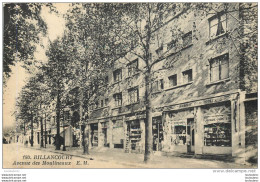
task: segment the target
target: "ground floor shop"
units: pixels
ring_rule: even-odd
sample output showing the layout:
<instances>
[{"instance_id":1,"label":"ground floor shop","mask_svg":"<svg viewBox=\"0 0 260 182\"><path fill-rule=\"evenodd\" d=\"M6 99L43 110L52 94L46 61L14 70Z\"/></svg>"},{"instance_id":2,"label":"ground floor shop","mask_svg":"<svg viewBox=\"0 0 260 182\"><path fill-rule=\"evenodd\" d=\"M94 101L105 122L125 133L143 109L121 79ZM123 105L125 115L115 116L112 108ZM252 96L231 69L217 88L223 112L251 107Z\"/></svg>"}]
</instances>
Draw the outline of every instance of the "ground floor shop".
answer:
<instances>
[{"instance_id":1,"label":"ground floor shop","mask_svg":"<svg viewBox=\"0 0 260 182\"><path fill-rule=\"evenodd\" d=\"M234 92L220 95L220 94L205 98L198 98L184 103L180 103L159 108L152 113L152 136L153 149L155 152L178 153L229 155L236 156L240 156L244 154L247 146L257 146L257 106L257 101L245 101L245 94L242 92ZM110 117L103 119L92 120L88 125L89 131L89 140L92 147L106 147L123 149L126 152L144 153L145 145L145 125L146 119L144 114L130 113L132 114ZM254 136L255 140L249 140Z\"/></svg>"}]
</instances>

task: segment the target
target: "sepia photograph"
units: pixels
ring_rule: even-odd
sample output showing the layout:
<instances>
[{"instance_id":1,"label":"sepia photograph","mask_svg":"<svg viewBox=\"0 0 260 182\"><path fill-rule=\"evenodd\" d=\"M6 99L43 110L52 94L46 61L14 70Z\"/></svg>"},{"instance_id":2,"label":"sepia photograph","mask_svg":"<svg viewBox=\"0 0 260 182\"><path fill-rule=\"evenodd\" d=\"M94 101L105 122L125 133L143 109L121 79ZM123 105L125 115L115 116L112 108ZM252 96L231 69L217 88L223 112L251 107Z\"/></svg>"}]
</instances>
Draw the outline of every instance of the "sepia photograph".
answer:
<instances>
[{"instance_id":1,"label":"sepia photograph","mask_svg":"<svg viewBox=\"0 0 260 182\"><path fill-rule=\"evenodd\" d=\"M234 169L233 173L240 169L246 169L244 173L254 173L258 166L258 10L258 2L116 2L64 2L60 3L42 2L4 2L2 6L2 76L2 169L9 169L97 169L111 168L116 169L151 169ZM243 176L242 181L248 180Z\"/></svg>"}]
</instances>

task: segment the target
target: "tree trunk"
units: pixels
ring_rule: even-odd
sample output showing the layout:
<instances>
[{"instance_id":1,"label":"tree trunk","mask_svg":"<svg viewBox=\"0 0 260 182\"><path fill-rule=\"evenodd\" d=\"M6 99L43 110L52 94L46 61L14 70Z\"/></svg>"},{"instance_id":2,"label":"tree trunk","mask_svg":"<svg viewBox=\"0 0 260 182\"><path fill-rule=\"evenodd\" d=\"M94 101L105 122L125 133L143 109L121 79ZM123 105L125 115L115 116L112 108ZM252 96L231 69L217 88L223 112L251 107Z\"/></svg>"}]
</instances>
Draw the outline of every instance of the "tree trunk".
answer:
<instances>
[{"instance_id":1,"label":"tree trunk","mask_svg":"<svg viewBox=\"0 0 260 182\"><path fill-rule=\"evenodd\" d=\"M43 124L42 117L40 117L41 133L41 141L40 146L42 149L43 145Z\"/></svg>"},{"instance_id":2,"label":"tree trunk","mask_svg":"<svg viewBox=\"0 0 260 182\"><path fill-rule=\"evenodd\" d=\"M46 149L47 141L47 133L46 126L47 128L46 123L46 113L45 116L45 147Z\"/></svg>"},{"instance_id":3,"label":"tree trunk","mask_svg":"<svg viewBox=\"0 0 260 182\"><path fill-rule=\"evenodd\" d=\"M80 138L81 142L78 143L80 143L80 147L82 147L82 145L84 149L83 142L84 144L84 133L83 118L83 89L81 86L79 89L79 108L80 122L79 121L80 127L80 132L81 130L80 134ZM83 129L83 133L82 131Z\"/></svg>"},{"instance_id":4,"label":"tree trunk","mask_svg":"<svg viewBox=\"0 0 260 182\"><path fill-rule=\"evenodd\" d=\"M145 162L149 162L150 161L153 150L152 145L153 141L152 132L152 118L151 101L151 95L150 91L151 77L150 71L147 71L146 75L145 76L145 89L146 107L146 114L145 131L145 147L144 160Z\"/></svg>"},{"instance_id":5,"label":"tree trunk","mask_svg":"<svg viewBox=\"0 0 260 182\"><path fill-rule=\"evenodd\" d=\"M31 123L31 139L30 142L32 148L33 146L33 118L32 116Z\"/></svg>"},{"instance_id":6,"label":"tree trunk","mask_svg":"<svg viewBox=\"0 0 260 182\"><path fill-rule=\"evenodd\" d=\"M60 138L60 91L58 91L57 97L56 112L57 129L56 140L55 145L56 143L56 150L60 150L61 143Z\"/></svg>"}]
</instances>

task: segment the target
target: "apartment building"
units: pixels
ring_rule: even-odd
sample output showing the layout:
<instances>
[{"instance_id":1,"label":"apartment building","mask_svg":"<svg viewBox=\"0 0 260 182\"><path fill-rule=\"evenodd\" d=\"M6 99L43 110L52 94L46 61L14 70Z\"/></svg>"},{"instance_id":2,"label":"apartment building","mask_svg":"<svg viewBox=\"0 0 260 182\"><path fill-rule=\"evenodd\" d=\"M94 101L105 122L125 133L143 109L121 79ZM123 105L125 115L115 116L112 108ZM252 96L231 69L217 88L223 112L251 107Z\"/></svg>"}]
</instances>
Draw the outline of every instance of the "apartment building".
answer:
<instances>
[{"instance_id":1,"label":"apartment building","mask_svg":"<svg viewBox=\"0 0 260 182\"><path fill-rule=\"evenodd\" d=\"M248 35L244 31L247 25L256 23L251 12L254 4L231 3L226 6L220 5L206 15L200 15L195 11L188 11L168 18L164 25L153 33L157 35L157 39L153 46L152 58L167 53L166 58L161 61L153 68L152 88L153 150L170 153L178 152L200 154L226 154L239 157L250 146L258 144L252 138L257 138L257 90L257 73L257 57L257 51L251 53L252 59L247 59L249 55L245 56L245 51L241 50ZM115 61L113 70L109 70L107 78L107 89L91 104L89 117L85 122L89 134L89 138L92 147L100 147L121 148L126 152L144 153L146 113L145 115L145 93L144 76L142 71L145 66L143 60L130 53ZM251 73L244 73L248 65L245 61L251 61ZM183 33L177 34L173 29L177 29ZM251 44L258 45L255 39Z\"/></svg>"}]
</instances>

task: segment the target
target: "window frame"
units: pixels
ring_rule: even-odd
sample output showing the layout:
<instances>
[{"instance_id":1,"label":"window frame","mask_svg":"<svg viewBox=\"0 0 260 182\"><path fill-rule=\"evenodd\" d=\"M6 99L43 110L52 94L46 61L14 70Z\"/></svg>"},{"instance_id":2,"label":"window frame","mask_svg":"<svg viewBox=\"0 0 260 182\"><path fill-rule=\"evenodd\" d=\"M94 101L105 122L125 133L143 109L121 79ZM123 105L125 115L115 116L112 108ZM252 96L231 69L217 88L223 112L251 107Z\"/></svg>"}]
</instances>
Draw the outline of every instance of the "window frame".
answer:
<instances>
[{"instance_id":1,"label":"window frame","mask_svg":"<svg viewBox=\"0 0 260 182\"><path fill-rule=\"evenodd\" d=\"M189 83L193 81L193 76L192 69L189 69L182 72L183 80L182 78L183 84L185 84ZM189 75L188 76L187 80L185 80L185 74ZM190 77L191 75L191 79L189 79Z\"/></svg>"},{"instance_id":2,"label":"window frame","mask_svg":"<svg viewBox=\"0 0 260 182\"><path fill-rule=\"evenodd\" d=\"M192 31L190 31L188 32L183 35L182 36L182 45L183 47L187 47L191 45L192 43ZM184 39L188 37L189 37L189 34L191 36L190 41L191 42L187 42L185 45L184 42L185 42Z\"/></svg>"},{"instance_id":3,"label":"window frame","mask_svg":"<svg viewBox=\"0 0 260 182\"><path fill-rule=\"evenodd\" d=\"M177 74L174 74L168 77L169 81L170 86L169 84L170 87L174 87L178 85L178 82L177 77L178 79ZM176 82L175 80L176 84L173 84L173 78L175 78Z\"/></svg>"},{"instance_id":4,"label":"window frame","mask_svg":"<svg viewBox=\"0 0 260 182\"><path fill-rule=\"evenodd\" d=\"M158 79L154 81L153 84L153 88L156 88L152 91L154 92L157 92L163 90L164 90L164 79Z\"/></svg>"},{"instance_id":5,"label":"window frame","mask_svg":"<svg viewBox=\"0 0 260 182\"><path fill-rule=\"evenodd\" d=\"M228 26L227 21L228 21L227 14L225 11L221 11L223 12L220 12L213 16L208 19L209 31L209 39L213 39L222 35L226 33L227 33L227 24ZM224 20L220 20L221 23L225 22L225 29L223 28L224 32L217 35L217 33L216 31L214 36L211 36L212 32L212 27L217 26L217 30L219 25L219 18L221 18L224 14L225 18ZM213 25L211 25L211 22L215 20L216 19L217 19L217 23ZM222 26L223 27L223 23Z\"/></svg>"},{"instance_id":6,"label":"window frame","mask_svg":"<svg viewBox=\"0 0 260 182\"><path fill-rule=\"evenodd\" d=\"M131 62L127 64L128 74L128 76L132 76L136 74L138 71L138 65L139 67L138 61L139 63L138 59L139 58L136 59Z\"/></svg>"},{"instance_id":7,"label":"window frame","mask_svg":"<svg viewBox=\"0 0 260 182\"><path fill-rule=\"evenodd\" d=\"M216 57L210 59L209 62L209 79L210 83L212 83L227 79L229 78L229 71L230 73L229 64L229 53L225 53L225 54L220 55ZM214 74L213 71L212 73L213 69L211 69L217 67L218 67L218 78L219 79L215 80L212 79ZM227 73L227 77L222 78L221 75L222 77L222 71L220 70L224 70L223 69L222 65L228 65L226 67L228 72ZM217 66L213 67L212 66L212 65L214 61L218 61ZM222 59L223 60L224 60L223 62L227 62L224 64L222 64ZM226 57L226 59L223 58Z\"/></svg>"},{"instance_id":8,"label":"window frame","mask_svg":"<svg viewBox=\"0 0 260 182\"><path fill-rule=\"evenodd\" d=\"M120 93L115 93L113 96L116 107L122 106L122 92L118 92Z\"/></svg>"},{"instance_id":9,"label":"window frame","mask_svg":"<svg viewBox=\"0 0 260 182\"><path fill-rule=\"evenodd\" d=\"M113 78L114 78L114 82L120 82L122 80L122 69L120 68L113 71ZM117 79L117 76L119 75L118 79ZM118 74L119 73L119 74Z\"/></svg>"},{"instance_id":10,"label":"window frame","mask_svg":"<svg viewBox=\"0 0 260 182\"><path fill-rule=\"evenodd\" d=\"M133 104L139 102L139 88L138 87L135 87L128 89L128 102L129 104ZM136 90L136 97L134 95L134 98L136 98L134 101L130 101L132 100L131 96L132 98L133 92L134 94Z\"/></svg>"}]
</instances>

